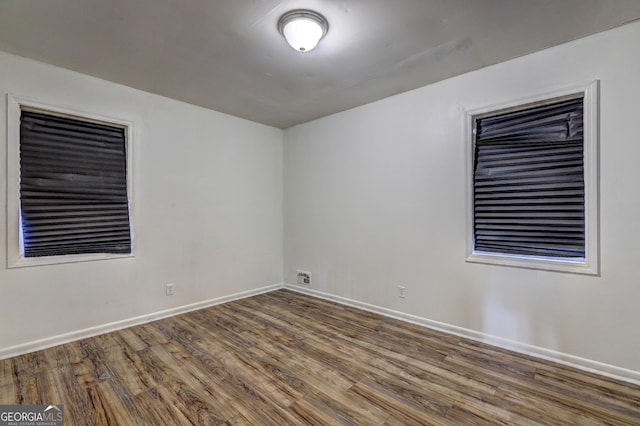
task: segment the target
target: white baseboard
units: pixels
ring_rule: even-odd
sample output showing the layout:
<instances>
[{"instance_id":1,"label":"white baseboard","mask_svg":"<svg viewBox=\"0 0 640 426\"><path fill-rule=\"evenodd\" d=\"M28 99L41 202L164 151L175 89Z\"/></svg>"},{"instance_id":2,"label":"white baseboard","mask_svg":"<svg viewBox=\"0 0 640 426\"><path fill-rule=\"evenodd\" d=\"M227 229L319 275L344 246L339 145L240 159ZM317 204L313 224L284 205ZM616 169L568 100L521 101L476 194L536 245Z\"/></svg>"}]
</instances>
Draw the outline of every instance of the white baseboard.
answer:
<instances>
[{"instance_id":1,"label":"white baseboard","mask_svg":"<svg viewBox=\"0 0 640 426\"><path fill-rule=\"evenodd\" d=\"M264 293L269 292L283 288L283 284L281 283L264 287L195 303L135 317L110 323L71 332L5 348L0 348L0 360L36 351L82 339L122 329L189 312L236 300L242 299Z\"/></svg>"},{"instance_id":2,"label":"white baseboard","mask_svg":"<svg viewBox=\"0 0 640 426\"><path fill-rule=\"evenodd\" d=\"M536 346L515 341L457 326L432 320L331 294L325 293L306 287L289 284L281 283L200 302L199 302L118 321L5 348L0 348L0 360L52 347L73 341L98 335L209 307L232 301L246 298L284 288L301 293L397 319L436 330L490 344L498 347L577 368L616 379L640 385L640 372L619 367Z\"/></svg>"},{"instance_id":3,"label":"white baseboard","mask_svg":"<svg viewBox=\"0 0 640 426\"><path fill-rule=\"evenodd\" d=\"M502 348L587 371L638 385L640 385L640 372L619 367L537 346L511 340L465 328L420 317L343 297L321 292L304 286L288 284L284 284L284 288L301 293L393 318L432 329L486 343Z\"/></svg>"}]
</instances>

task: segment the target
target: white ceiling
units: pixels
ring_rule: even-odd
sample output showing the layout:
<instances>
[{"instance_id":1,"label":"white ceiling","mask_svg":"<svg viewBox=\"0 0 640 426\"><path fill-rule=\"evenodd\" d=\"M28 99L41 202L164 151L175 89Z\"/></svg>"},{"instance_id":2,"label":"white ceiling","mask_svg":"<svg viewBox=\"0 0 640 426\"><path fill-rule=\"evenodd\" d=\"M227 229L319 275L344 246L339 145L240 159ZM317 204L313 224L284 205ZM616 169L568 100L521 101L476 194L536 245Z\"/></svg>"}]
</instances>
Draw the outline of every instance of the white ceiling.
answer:
<instances>
[{"instance_id":1,"label":"white ceiling","mask_svg":"<svg viewBox=\"0 0 640 426\"><path fill-rule=\"evenodd\" d=\"M41 61L219 111L282 128L291 126L584 36L609 29L640 18L640 0L0 0L0 50ZM296 8L312 9L323 14L329 21L330 31L315 50L302 55L291 49L277 31L277 20L283 13Z\"/></svg>"}]
</instances>

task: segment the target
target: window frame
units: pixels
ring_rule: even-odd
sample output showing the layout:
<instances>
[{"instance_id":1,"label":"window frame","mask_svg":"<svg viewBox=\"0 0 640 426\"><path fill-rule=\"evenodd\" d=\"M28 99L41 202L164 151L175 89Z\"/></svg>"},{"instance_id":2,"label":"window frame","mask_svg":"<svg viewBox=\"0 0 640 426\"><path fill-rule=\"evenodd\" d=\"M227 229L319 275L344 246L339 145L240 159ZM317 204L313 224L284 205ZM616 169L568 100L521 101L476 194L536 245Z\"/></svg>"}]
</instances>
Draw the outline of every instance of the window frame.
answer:
<instances>
[{"instance_id":1,"label":"window frame","mask_svg":"<svg viewBox=\"0 0 640 426\"><path fill-rule=\"evenodd\" d=\"M80 262L133 257L135 253L134 226L135 222L133 190L133 156L134 122L65 107L50 105L7 93L7 250L7 267L12 268ZM124 128L127 169L127 194L129 206L129 222L131 242L131 252L119 254L107 253L77 254L35 257L22 257L21 252L22 236L20 218L20 126L21 114L23 110L36 112L117 127Z\"/></svg>"},{"instance_id":2,"label":"window frame","mask_svg":"<svg viewBox=\"0 0 640 426\"><path fill-rule=\"evenodd\" d=\"M465 110L465 128L466 190L467 205L466 212L466 235L467 241L466 262L582 274L599 275L599 81L596 80L581 84L494 105ZM585 260L563 259L556 259L549 257L527 256L474 251L474 180L475 124L477 119L557 102L582 96L584 109L583 114L584 125L583 154L585 193Z\"/></svg>"}]
</instances>

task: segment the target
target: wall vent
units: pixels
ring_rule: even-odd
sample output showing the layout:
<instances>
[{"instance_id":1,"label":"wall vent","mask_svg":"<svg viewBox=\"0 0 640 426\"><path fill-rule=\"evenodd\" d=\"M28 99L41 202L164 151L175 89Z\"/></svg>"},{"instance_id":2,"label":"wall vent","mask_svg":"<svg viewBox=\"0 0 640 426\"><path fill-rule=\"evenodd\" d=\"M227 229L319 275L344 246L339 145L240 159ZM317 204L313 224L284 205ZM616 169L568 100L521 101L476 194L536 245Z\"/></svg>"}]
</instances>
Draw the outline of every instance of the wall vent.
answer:
<instances>
[{"instance_id":1,"label":"wall vent","mask_svg":"<svg viewBox=\"0 0 640 426\"><path fill-rule=\"evenodd\" d=\"M311 286L311 272L299 270L297 270L297 284L302 285Z\"/></svg>"}]
</instances>

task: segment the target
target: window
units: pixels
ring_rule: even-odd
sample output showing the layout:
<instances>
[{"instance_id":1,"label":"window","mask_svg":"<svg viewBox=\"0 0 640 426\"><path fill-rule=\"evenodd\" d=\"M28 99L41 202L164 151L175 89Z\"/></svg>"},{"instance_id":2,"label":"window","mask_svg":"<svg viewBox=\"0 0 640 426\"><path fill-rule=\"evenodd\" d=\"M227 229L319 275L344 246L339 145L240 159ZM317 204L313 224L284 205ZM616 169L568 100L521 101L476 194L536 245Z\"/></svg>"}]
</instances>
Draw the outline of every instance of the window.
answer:
<instances>
[{"instance_id":1,"label":"window","mask_svg":"<svg viewBox=\"0 0 640 426\"><path fill-rule=\"evenodd\" d=\"M8 228L13 234L9 239L9 267L89 260L132 255L130 208L130 166L128 151L131 123L44 107L9 97L9 171L10 175Z\"/></svg>"},{"instance_id":2,"label":"window","mask_svg":"<svg viewBox=\"0 0 640 426\"><path fill-rule=\"evenodd\" d=\"M597 83L588 86L504 107L475 111L469 114L470 139L473 143L470 158L471 177L470 204L470 240L469 261L572 272L597 274Z\"/></svg>"}]
</instances>

